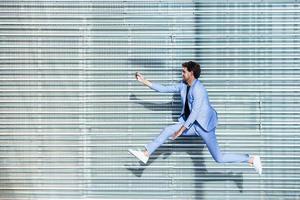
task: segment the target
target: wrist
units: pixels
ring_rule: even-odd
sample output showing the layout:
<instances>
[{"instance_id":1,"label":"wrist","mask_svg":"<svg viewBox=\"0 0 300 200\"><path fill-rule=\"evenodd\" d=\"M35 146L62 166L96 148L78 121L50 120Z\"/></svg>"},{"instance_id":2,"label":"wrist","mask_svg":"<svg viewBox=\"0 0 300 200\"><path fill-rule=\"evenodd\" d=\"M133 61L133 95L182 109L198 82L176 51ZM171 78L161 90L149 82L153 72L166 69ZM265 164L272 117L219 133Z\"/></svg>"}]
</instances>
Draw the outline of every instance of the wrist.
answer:
<instances>
[{"instance_id":1,"label":"wrist","mask_svg":"<svg viewBox=\"0 0 300 200\"><path fill-rule=\"evenodd\" d=\"M151 82L147 80L145 80L144 79L143 84L149 87L151 87Z\"/></svg>"}]
</instances>

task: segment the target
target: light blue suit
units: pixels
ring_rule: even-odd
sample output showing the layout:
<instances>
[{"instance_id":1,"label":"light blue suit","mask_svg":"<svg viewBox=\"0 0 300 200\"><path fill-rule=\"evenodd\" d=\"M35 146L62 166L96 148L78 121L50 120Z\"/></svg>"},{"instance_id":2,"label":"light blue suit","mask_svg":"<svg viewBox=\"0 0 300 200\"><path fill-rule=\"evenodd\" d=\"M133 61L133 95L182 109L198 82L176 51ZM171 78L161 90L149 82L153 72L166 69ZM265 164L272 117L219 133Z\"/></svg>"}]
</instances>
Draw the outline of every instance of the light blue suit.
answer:
<instances>
[{"instance_id":1,"label":"light blue suit","mask_svg":"<svg viewBox=\"0 0 300 200\"><path fill-rule=\"evenodd\" d=\"M168 126L151 142L145 146L149 154L150 155L170 137L184 125L187 129L181 134L185 136L192 135L197 135L202 137L207 146L209 151L216 162L224 163L229 162L248 162L249 158L249 154L241 154L221 153L216 137L215 132L218 122L218 118L217 113L214 108L210 104L207 92L200 80L195 79L192 84L189 91L188 96L188 105L191 112L188 118L184 120L184 109L186 97L187 85L182 81L177 84L169 86L165 86L157 83L152 83L151 88L159 92L168 93L180 93L182 105L181 113L178 119L179 122L173 125Z\"/></svg>"},{"instance_id":2,"label":"light blue suit","mask_svg":"<svg viewBox=\"0 0 300 200\"><path fill-rule=\"evenodd\" d=\"M199 123L203 129L207 131L211 131L213 129L217 127L218 121L217 113L211 105L209 101L208 95L206 90L202 83L197 79L195 79L192 84L189 91L188 98L189 101L188 104L191 112L188 118L184 124L184 126L188 129L193 125L196 120ZM186 97L187 85L182 81L176 85L168 86L164 86L157 83L152 83L152 89L153 89L159 92L172 93L180 93L181 97L182 107L181 114L179 118L184 115L184 108Z\"/></svg>"}]
</instances>

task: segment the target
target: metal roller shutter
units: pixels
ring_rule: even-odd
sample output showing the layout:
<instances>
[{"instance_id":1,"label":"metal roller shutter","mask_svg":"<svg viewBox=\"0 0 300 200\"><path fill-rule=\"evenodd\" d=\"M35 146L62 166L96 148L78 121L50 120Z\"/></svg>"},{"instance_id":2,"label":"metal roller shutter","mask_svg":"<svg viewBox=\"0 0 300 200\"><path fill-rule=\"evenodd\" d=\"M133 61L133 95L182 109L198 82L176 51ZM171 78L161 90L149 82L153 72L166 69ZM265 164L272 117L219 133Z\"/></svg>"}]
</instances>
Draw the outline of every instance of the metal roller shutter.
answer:
<instances>
[{"instance_id":1,"label":"metal roller shutter","mask_svg":"<svg viewBox=\"0 0 300 200\"><path fill-rule=\"evenodd\" d=\"M191 1L187 0L115 1L69 1L20 1L13 0L0 2L0 159L0 199L217 199L300 199L299 144L300 96L299 92L300 19L299 0L229 0ZM208 91L211 101L218 112L220 122L216 132L222 151L260 154L264 167L263 176L259 177L252 168L244 164L219 164L214 162L200 138L181 138L174 142L168 142L159 149L146 166L141 166L126 152L129 147L141 147L152 139L166 126L175 122L180 112L180 100L177 95L157 93L139 84L133 76L136 71L142 72L147 79L169 85L181 80L181 63L188 60L195 60L201 63L203 73L201 78Z\"/></svg>"}]
</instances>

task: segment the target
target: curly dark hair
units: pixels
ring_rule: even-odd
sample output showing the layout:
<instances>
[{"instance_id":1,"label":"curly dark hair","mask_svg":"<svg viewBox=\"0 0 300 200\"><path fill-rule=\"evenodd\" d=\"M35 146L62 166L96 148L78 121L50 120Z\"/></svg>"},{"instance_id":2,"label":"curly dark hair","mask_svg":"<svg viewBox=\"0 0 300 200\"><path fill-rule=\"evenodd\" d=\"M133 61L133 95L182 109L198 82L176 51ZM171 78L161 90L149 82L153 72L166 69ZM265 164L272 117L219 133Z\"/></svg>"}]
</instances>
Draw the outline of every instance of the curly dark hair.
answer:
<instances>
[{"instance_id":1,"label":"curly dark hair","mask_svg":"<svg viewBox=\"0 0 300 200\"><path fill-rule=\"evenodd\" d=\"M193 71L194 76L197 80L200 76L201 72L200 64L197 63L193 61L189 61L184 63L183 62L182 67L188 68L186 69L190 72Z\"/></svg>"}]
</instances>

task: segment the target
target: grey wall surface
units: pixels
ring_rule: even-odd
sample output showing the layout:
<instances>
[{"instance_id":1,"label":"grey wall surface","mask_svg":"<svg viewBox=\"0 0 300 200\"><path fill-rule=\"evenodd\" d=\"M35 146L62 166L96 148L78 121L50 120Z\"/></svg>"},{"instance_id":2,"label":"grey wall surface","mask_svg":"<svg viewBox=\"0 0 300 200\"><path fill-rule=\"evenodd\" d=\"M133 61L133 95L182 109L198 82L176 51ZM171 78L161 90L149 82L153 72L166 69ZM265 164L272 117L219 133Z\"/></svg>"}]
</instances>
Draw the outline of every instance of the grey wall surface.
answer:
<instances>
[{"instance_id":1,"label":"grey wall surface","mask_svg":"<svg viewBox=\"0 0 300 200\"><path fill-rule=\"evenodd\" d=\"M0 1L0 191L0 199L296 199L300 199L300 143L300 106L300 67L300 3L296 0L229 0L191 1L187 0L115 1L70 1L12 1ZM168 142L157 150L147 166L141 165L126 150L141 147L155 137L165 126L175 123L180 112L181 103L178 94L159 94L138 83L133 76L136 71L142 72L147 79L167 85L177 83L181 78L181 63L189 60L195 60L201 63L202 69L201 79L208 91L211 103L218 112L219 124L216 134L223 152L249 153L261 155L264 168L261 178L246 164L223 164L215 163L201 139L195 137L181 138L173 142Z\"/></svg>"}]
</instances>

